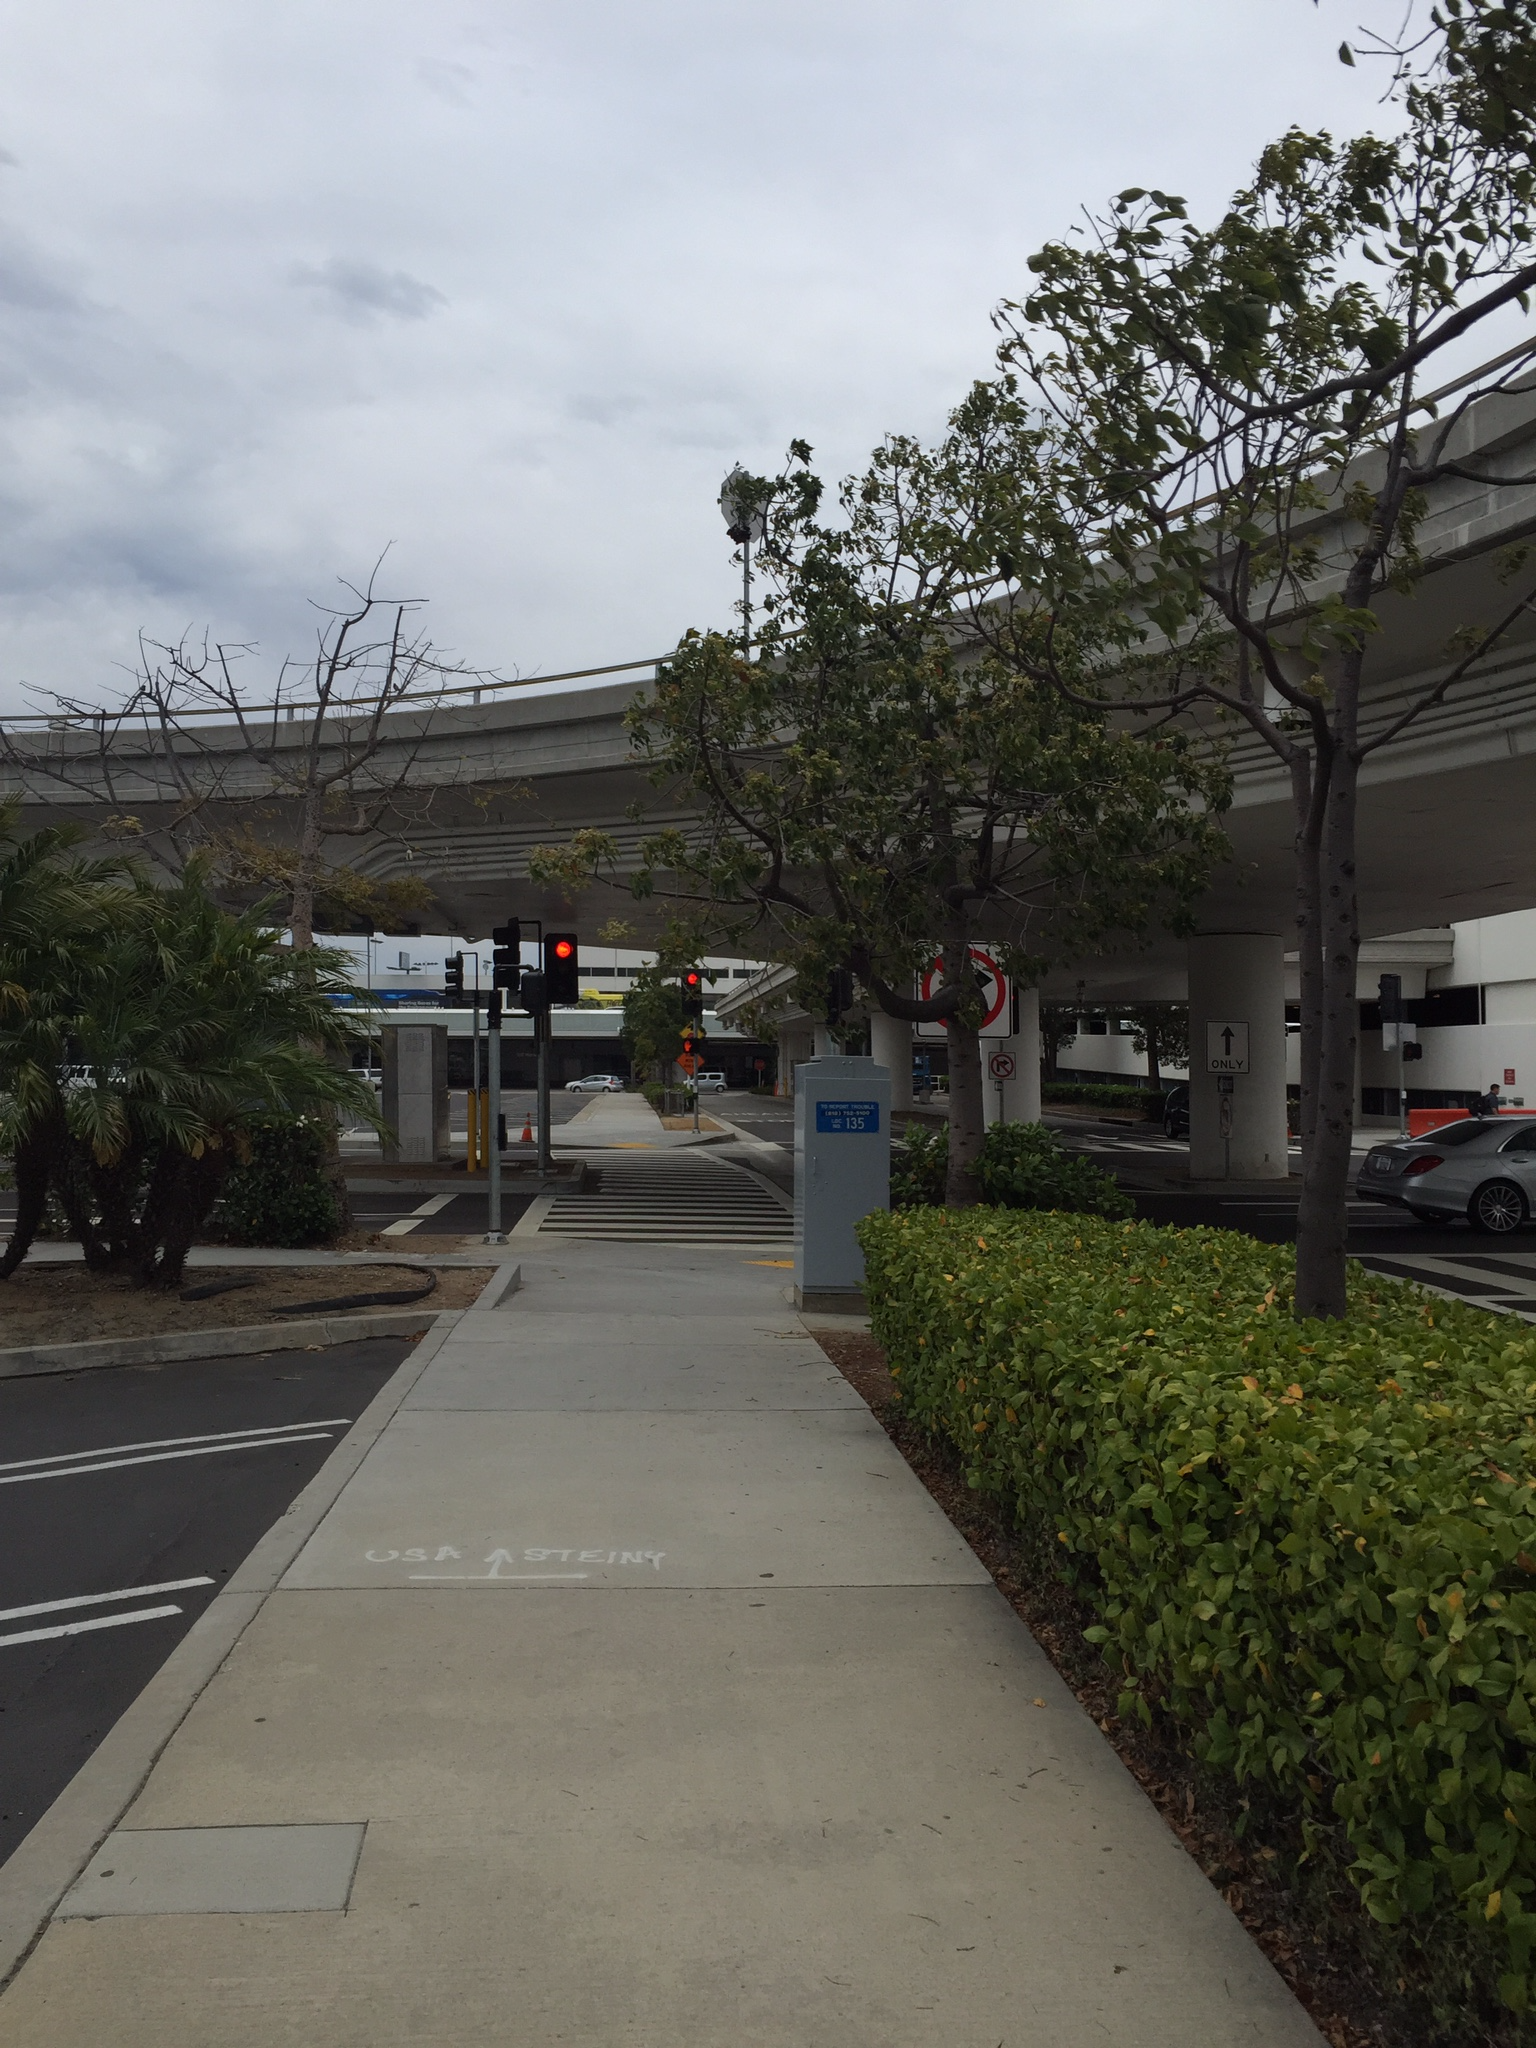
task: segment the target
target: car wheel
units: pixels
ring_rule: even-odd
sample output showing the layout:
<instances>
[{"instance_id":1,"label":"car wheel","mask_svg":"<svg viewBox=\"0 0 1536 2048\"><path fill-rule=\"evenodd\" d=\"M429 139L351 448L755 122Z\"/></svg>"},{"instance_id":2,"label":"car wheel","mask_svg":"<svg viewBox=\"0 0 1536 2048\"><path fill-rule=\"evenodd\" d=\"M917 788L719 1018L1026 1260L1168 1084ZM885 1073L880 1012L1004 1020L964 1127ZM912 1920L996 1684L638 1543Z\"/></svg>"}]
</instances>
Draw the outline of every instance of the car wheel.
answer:
<instances>
[{"instance_id":1,"label":"car wheel","mask_svg":"<svg viewBox=\"0 0 1536 2048\"><path fill-rule=\"evenodd\" d=\"M1514 1182L1499 1180L1489 1182L1477 1190L1469 1204L1468 1218L1474 1229L1484 1234L1503 1235L1518 1229L1526 1220L1527 1206L1523 1192Z\"/></svg>"}]
</instances>

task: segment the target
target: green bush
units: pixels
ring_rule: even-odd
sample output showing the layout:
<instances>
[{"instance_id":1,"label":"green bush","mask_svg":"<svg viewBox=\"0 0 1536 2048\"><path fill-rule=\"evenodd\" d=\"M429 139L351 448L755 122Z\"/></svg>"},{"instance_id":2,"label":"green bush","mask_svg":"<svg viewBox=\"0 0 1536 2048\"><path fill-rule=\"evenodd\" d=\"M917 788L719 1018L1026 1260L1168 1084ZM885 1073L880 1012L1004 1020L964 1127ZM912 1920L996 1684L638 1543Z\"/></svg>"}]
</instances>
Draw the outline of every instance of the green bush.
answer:
<instances>
[{"instance_id":1,"label":"green bush","mask_svg":"<svg viewBox=\"0 0 1536 2048\"><path fill-rule=\"evenodd\" d=\"M1000 1207L1068 1210L1117 1218L1131 1216L1135 1207L1108 1173L1063 1147L1041 1124L998 1123L987 1130L978 1174L986 1200ZM891 1205L894 1210L943 1205L948 1161L948 1129L929 1130L915 1123L908 1126L901 1149L892 1153Z\"/></svg>"},{"instance_id":2,"label":"green bush","mask_svg":"<svg viewBox=\"0 0 1536 2048\"><path fill-rule=\"evenodd\" d=\"M948 1136L946 1128L931 1129L911 1122L907 1127L901 1144L892 1150L890 1186L890 1200L893 1210L943 1204L948 1154Z\"/></svg>"},{"instance_id":3,"label":"green bush","mask_svg":"<svg viewBox=\"0 0 1536 2048\"><path fill-rule=\"evenodd\" d=\"M342 1221L330 1175L325 1132L317 1118L292 1119L264 1119L249 1127L249 1158L229 1170L212 1221L213 1229L235 1243L296 1249L335 1238Z\"/></svg>"},{"instance_id":4,"label":"green bush","mask_svg":"<svg viewBox=\"0 0 1536 2048\"><path fill-rule=\"evenodd\" d=\"M997 1123L987 1130L978 1174L985 1200L1001 1208L1069 1211L1119 1219L1134 1215L1134 1203L1119 1187L1111 1175L1088 1160L1067 1150L1039 1123Z\"/></svg>"},{"instance_id":5,"label":"green bush","mask_svg":"<svg viewBox=\"0 0 1536 2048\"><path fill-rule=\"evenodd\" d=\"M869 1215L860 1226L874 1326L912 1414L960 1447L970 1482L1052 1536L1064 1570L1100 1618L1093 1634L1126 1683L1120 1711L1150 1720L1152 1704L1190 1725L1195 1750L1209 1765L1267 1789L1294 1812L1310 1853L1338 1840L1369 1913L1433 1955L1454 1914L1496 1973L1505 2003L1524 2010L1536 1916L1536 1781L1531 1770L1536 1684L1536 1330L1353 1268L1346 1321L1292 1321L1293 1254L1231 1233L976 1210Z\"/></svg>"},{"instance_id":6,"label":"green bush","mask_svg":"<svg viewBox=\"0 0 1536 2048\"><path fill-rule=\"evenodd\" d=\"M1093 1084L1060 1080L1041 1083L1041 1102L1051 1104L1078 1104L1101 1108L1137 1109L1149 1120L1161 1120L1166 1098L1165 1091L1130 1085Z\"/></svg>"}]
</instances>

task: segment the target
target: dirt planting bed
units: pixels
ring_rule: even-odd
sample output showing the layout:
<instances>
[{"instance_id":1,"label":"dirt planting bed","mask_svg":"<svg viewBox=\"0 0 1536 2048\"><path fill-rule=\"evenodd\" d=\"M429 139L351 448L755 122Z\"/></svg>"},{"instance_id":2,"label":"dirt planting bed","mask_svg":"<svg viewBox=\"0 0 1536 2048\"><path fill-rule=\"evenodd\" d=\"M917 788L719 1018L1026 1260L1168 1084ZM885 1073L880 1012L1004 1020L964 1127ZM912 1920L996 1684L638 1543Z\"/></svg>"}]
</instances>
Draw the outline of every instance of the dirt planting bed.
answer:
<instances>
[{"instance_id":1,"label":"dirt planting bed","mask_svg":"<svg viewBox=\"0 0 1536 2048\"><path fill-rule=\"evenodd\" d=\"M80 1263L24 1266L0 1286L0 1348L159 1335L172 1332L297 1321L312 1316L363 1315L419 1305L424 1315L470 1306L490 1277L492 1268L429 1268L402 1263L290 1268L188 1267L182 1291L144 1290L123 1277L90 1275ZM329 1306L342 1298L364 1294L395 1297L346 1310ZM202 1291L235 1280L241 1284L212 1293ZM437 1283L429 1293L420 1293L430 1277Z\"/></svg>"}]
</instances>

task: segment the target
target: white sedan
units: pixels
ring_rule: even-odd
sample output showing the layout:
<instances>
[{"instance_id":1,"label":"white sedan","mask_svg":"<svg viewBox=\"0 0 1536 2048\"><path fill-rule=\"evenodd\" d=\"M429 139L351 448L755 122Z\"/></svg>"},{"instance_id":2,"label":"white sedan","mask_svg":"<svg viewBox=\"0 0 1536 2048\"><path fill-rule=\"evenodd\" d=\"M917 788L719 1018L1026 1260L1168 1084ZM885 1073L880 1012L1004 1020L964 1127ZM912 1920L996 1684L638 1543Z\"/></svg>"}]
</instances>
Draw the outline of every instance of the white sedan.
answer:
<instances>
[{"instance_id":1,"label":"white sedan","mask_svg":"<svg viewBox=\"0 0 1536 2048\"><path fill-rule=\"evenodd\" d=\"M623 1092L626 1085L624 1078L611 1074L594 1074L566 1083L564 1092L577 1093L600 1092Z\"/></svg>"}]
</instances>

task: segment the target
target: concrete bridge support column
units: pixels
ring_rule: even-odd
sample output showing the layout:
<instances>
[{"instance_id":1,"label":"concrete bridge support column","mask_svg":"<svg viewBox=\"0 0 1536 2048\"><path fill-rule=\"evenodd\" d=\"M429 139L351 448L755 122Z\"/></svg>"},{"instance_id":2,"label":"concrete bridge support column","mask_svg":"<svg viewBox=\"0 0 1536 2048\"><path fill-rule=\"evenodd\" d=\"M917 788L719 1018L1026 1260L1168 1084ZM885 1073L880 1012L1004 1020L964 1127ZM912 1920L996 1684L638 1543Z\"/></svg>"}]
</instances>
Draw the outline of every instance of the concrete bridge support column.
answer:
<instances>
[{"instance_id":1,"label":"concrete bridge support column","mask_svg":"<svg viewBox=\"0 0 1536 2048\"><path fill-rule=\"evenodd\" d=\"M878 1009L870 1009L871 1058L890 1071L891 1113L910 1111L912 1105L912 1054L913 1028L909 1022L889 1016Z\"/></svg>"},{"instance_id":2,"label":"concrete bridge support column","mask_svg":"<svg viewBox=\"0 0 1536 2048\"><path fill-rule=\"evenodd\" d=\"M1039 1023L1039 991L1032 988L1019 991L1017 998L1018 1030L1006 1047L1014 1055L1015 1073L1004 1085L1004 1113L1007 1121L1038 1122L1041 1114L1041 1049Z\"/></svg>"},{"instance_id":3,"label":"concrete bridge support column","mask_svg":"<svg viewBox=\"0 0 1536 2048\"><path fill-rule=\"evenodd\" d=\"M1281 936L1263 933L1204 934L1189 941L1190 1039L1190 1174L1192 1179L1283 1179L1288 1173L1285 1067L1284 943ZM1222 1078L1209 1070L1208 1028L1247 1025L1247 1071L1231 1075L1229 1123L1223 1116Z\"/></svg>"},{"instance_id":4,"label":"concrete bridge support column","mask_svg":"<svg viewBox=\"0 0 1536 2048\"><path fill-rule=\"evenodd\" d=\"M982 1040L984 1122L987 1128L999 1121L1016 1122L1039 1121L1040 1111L1039 991L1032 989L1018 992L1018 1030L1005 1039ZM1005 1054L1013 1061L1013 1073L999 1082L990 1065L995 1054Z\"/></svg>"}]
</instances>

